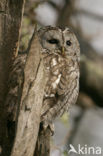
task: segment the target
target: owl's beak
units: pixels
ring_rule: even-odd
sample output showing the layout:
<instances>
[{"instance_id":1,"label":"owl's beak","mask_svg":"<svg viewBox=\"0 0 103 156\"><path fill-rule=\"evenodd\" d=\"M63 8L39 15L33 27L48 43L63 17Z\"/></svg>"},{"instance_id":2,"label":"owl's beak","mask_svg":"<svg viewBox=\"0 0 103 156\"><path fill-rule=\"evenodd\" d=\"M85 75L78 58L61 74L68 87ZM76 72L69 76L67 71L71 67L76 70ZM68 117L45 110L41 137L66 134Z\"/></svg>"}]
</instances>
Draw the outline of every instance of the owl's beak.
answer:
<instances>
[{"instance_id":1,"label":"owl's beak","mask_svg":"<svg viewBox=\"0 0 103 156\"><path fill-rule=\"evenodd\" d=\"M61 48L61 51L62 55L65 55L65 49L63 45Z\"/></svg>"}]
</instances>

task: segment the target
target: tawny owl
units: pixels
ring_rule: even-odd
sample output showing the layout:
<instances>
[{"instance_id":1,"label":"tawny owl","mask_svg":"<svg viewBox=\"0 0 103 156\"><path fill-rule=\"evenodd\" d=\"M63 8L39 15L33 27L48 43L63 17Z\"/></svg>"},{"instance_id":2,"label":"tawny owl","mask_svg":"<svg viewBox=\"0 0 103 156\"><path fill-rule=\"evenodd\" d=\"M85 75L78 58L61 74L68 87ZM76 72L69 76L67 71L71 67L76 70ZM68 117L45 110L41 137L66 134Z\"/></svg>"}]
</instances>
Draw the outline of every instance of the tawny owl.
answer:
<instances>
[{"instance_id":1,"label":"tawny owl","mask_svg":"<svg viewBox=\"0 0 103 156\"><path fill-rule=\"evenodd\" d=\"M48 123L52 122L56 117L61 116L64 112L68 110L71 105L75 104L78 96L79 88L79 68L80 50L78 41L76 37L72 31L68 28L63 29L56 27L47 26L42 28L38 31L38 34L40 42L40 43L42 47L41 51L44 63L44 66L47 72L48 78L48 79L45 90L41 114L41 121L44 121ZM17 59L15 60L13 68L11 73L10 76L9 82L10 86L9 90L6 104L8 107L8 116L11 120L15 120L17 110L18 92L18 80L22 70L24 69L24 66L26 58L26 54L20 54L22 55L18 55Z\"/></svg>"}]
</instances>

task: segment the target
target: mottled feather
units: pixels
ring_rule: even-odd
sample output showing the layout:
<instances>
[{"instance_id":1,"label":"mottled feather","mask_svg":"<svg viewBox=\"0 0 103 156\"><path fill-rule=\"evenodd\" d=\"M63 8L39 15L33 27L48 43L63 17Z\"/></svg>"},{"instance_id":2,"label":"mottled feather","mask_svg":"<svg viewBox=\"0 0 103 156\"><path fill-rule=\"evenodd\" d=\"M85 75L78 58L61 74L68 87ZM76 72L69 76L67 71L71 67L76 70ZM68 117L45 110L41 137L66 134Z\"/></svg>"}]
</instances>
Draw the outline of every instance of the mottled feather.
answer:
<instances>
[{"instance_id":1,"label":"mottled feather","mask_svg":"<svg viewBox=\"0 0 103 156\"><path fill-rule=\"evenodd\" d=\"M78 41L76 37L72 31L68 28L66 28L63 30L57 27L53 27L49 26L48 27L44 27L39 30L38 33L39 38L42 48L41 52L44 64L45 69L47 74L48 80L46 85L41 114L41 122L45 122L49 123L53 121L56 117L61 116L64 112L68 110L71 105L75 104L78 96L79 90L79 64L80 50ZM19 79L22 75L22 71L23 72L26 59L26 54L20 55L18 55L18 56L14 62L12 70L10 74L9 79L8 85L9 89L6 102L7 112L8 116L8 120L10 120L15 121L17 113L18 105L18 96L19 86L20 84Z\"/></svg>"}]
</instances>

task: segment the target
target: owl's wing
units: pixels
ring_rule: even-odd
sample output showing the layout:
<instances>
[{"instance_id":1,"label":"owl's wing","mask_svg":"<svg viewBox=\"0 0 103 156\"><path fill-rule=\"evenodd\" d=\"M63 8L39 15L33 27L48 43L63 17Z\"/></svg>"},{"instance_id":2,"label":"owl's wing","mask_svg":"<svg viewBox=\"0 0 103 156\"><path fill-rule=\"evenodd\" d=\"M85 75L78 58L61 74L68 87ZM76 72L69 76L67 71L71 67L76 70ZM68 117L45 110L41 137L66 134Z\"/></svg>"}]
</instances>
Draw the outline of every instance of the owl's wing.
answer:
<instances>
[{"instance_id":1,"label":"owl's wing","mask_svg":"<svg viewBox=\"0 0 103 156\"><path fill-rule=\"evenodd\" d=\"M51 121L53 121L56 117L60 116L66 111L68 111L69 107L76 102L78 96L79 90L78 81L77 77L74 70L73 73L68 71L68 73L64 71L63 71L61 75L61 77L59 83L57 87L57 89L54 99L55 97L55 103L50 104L50 101L48 104L48 108L47 106L45 111L44 109L45 113L42 116L42 120Z\"/></svg>"},{"instance_id":2,"label":"owl's wing","mask_svg":"<svg viewBox=\"0 0 103 156\"><path fill-rule=\"evenodd\" d=\"M5 104L7 116L7 120L11 121L15 121L16 119L17 110L18 106L18 101L19 87L21 87L23 82L23 71L25 63L26 58L26 54L24 55L20 54L22 55L18 55L18 56L15 60L12 67L11 72L9 76L8 85L8 91L6 99L6 103Z\"/></svg>"}]
</instances>

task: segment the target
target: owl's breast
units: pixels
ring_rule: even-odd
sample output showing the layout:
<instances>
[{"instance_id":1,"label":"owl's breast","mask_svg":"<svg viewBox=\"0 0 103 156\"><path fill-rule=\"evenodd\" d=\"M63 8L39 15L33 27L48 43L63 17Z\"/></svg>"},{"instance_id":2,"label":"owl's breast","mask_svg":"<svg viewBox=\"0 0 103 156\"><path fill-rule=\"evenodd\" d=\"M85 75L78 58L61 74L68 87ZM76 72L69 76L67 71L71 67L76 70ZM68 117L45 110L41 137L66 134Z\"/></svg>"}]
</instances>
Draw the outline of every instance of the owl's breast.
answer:
<instances>
[{"instance_id":1,"label":"owl's breast","mask_svg":"<svg viewBox=\"0 0 103 156\"><path fill-rule=\"evenodd\" d=\"M45 90L45 97L54 97L57 91L57 88L60 81L61 75L61 73L65 65L65 62L61 56L57 55L51 55L47 56L44 60L45 70L46 68L48 79L47 84Z\"/></svg>"}]
</instances>

